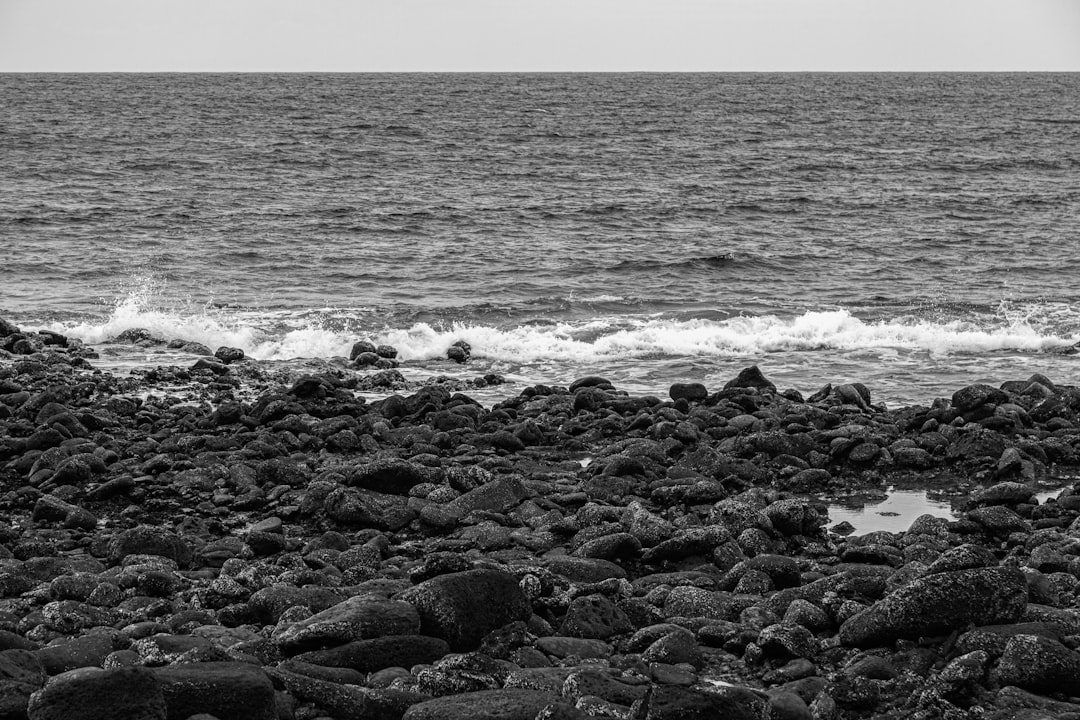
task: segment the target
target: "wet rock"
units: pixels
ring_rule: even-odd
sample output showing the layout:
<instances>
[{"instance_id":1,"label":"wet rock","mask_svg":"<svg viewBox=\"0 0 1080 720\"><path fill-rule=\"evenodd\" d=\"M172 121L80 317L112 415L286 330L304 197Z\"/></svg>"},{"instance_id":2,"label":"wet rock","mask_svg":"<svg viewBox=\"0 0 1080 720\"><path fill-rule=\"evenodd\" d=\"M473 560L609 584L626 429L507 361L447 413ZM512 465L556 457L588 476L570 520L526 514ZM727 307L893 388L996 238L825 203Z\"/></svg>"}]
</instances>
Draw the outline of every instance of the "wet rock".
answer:
<instances>
[{"instance_id":1,"label":"wet rock","mask_svg":"<svg viewBox=\"0 0 1080 720\"><path fill-rule=\"evenodd\" d=\"M0 318L0 338L4 338L18 334L22 331L17 326L4 318Z\"/></svg>"},{"instance_id":2,"label":"wet rock","mask_svg":"<svg viewBox=\"0 0 1080 720\"><path fill-rule=\"evenodd\" d=\"M245 354L242 349L223 346L216 349L213 356L226 365L241 361L245 358Z\"/></svg>"},{"instance_id":3,"label":"wet rock","mask_svg":"<svg viewBox=\"0 0 1080 720\"><path fill-rule=\"evenodd\" d=\"M169 718L186 718L199 712L233 720L278 720L272 681L261 668L247 663L235 662L198 662L187 664L178 664L154 669L153 673L159 685L167 706Z\"/></svg>"},{"instance_id":4,"label":"wet rock","mask_svg":"<svg viewBox=\"0 0 1080 720\"><path fill-rule=\"evenodd\" d=\"M1041 635L1015 635L1008 641L997 669L998 680L1003 685L1015 685L1030 691L1046 693L1059 692L1069 695L1080 695L1080 655L1054 640Z\"/></svg>"},{"instance_id":5,"label":"wet rock","mask_svg":"<svg viewBox=\"0 0 1080 720\"><path fill-rule=\"evenodd\" d=\"M533 610L514 576L499 570L478 569L435 577L399 594L398 598L413 605L420 615L421 633L446 640L454 651L467 651L476 649L485 635L513 621L527 620Z\"/></svg>"},{"instance_id":6,"label":"wet rock","mask_svg":"<svg viewBox=\"0 0 1080 720\"><path fill-rule=\"evenodd\" d=\"M629 632L632 628L630 621L626 614L604 595L595 594L576 598L570 604L560 629L560 634L571 637L583 638L606 639L618 634Z\"/></svg>"},{"instance_id":7,"label":"wet rock","mask_svg":"<svg viewBox=\"0 0 1080 720\"><path fill-rule=\"evenodd\" d=\"M347 484L383 493L405 495L416 485L429 482L437 482L439 478L437 474L432 468L406 460L393 458L379 460L355 467L349 472Z\"/></svg>"},{"instance_id":8,"label":"wet rock","mask_svg":"<svg viewBox=\"0 0 1080 720\"><path fill-rule=\"evenodd\" d=\"M376 348L377 346L372 342L365 340L355 341L350 350L349 360L352 361L356 360L361 354L366 353L375 354Z\"/></svg>"},{"instance_id":9,"label":"wet rock","mask_svg":"<svg viewBox=\"0 0 1080 720\"><path fill-rule=\"evenodd\" d=\"M375 672L388 667L411 667L418 664L430 664L450 653L449 645L442 639L419 635L393 635L354 641L326 649L307 652L296 656L298 660L316 665L339 668L349 668L365 673Z\"/></svg>"},{"instance_id":10,"label":"wet rock","mask_svg":"<svg viewBox=\"0 0 1080 720\"><path fill-rule=\"evenodd\" d=\"M975 384L955 391L951 400L953 407L961 413L970 411L986 404L1000 404L1008 401L1008 395L1000 390L991 386L983 384Z\"/></svg>"},{"instance_id":11,"label":"wet rock","mask_svg":"<svg viewBox=\"0 0 1080 720\"><path fill-rule=\"evenodd\" d=\"M673 401L677 401L683 398L689 402L700 402L704 400L708 397L708 392L705 386L700 383L675 383L670 386L669 391L669 395Z\"/></svg>"},{"instance_id":12,"label":"wet rock","mask_svg":"<svg viewBox=\"0 0 1080 720\"><path fill-rule=\"evenodd\" d=\"M0 718L25 717L27 708L31 694L41 689L45 683L47 676L44 668L34 653L26 649L7 649L0 651Z\"/></svg>"},{"instance_id":13,"label":"wet rock","mask_svg":"<svg viewBox=\"0 0 1080 720\"><path fill-rule=\"evenodd\" d=\"M739 388L754 388L770 392L776 392L776 386L765 377L758 366L753 366L742 370L734 379L727 382L724 386L724 390L729 390Z\"/></svg>"},{"instance_id":14,"label":"wet rock","mask_svg":"<svg viewBox=\"0 0 1080 720\"><path fill-rule=\"evenodd\" d=\"M861 647L870 647L889 643L900 638L916 639L921 636L945 634L973 623L986 624L1016 622L1024 611L1027 601L1027 591L1023 573L1016 569L995 567L939 573L917 579L895 591L866 610L845 621L841 627L839 637L843 644Z\"/></svg>"},{"instance_id":15,"label":"wet rock","mask_svg":"<svg viewBox=\"0 0 1080 720\"><path fill-rule=\"evenodd\" d=\"M413 691L359 687L329 682L277 667L268 671L291 695L304 702L311 702L330 711L336 720L400 720L408 708L428 698Z\"/></svg>"},{"instance_id":16,"label":"wet rock","mask_svg":"<svg viewBox=\"0 0 1080 720\"><path fill-rule=\"evenodd\" d=\"M291 625L276 635L275 640L284 652L290 654L347 643L351 641L391 635L415 635L420 628L420 618L415 609L410 603L360 595L352 597L312 616Z\"/></svg>"},{"instance_id":17,"label":"wet rock","mask_svg":"<svg viewBox=\"0 0 1080 720\"><path fill-rule=\"evenodd\" d=\"M115 649L113 639L109 634L96 633L73 637L58 637L45 646L35 651L40 662L50 675L54 675L75 669L87 667L101 667L106 657Z\"/></svg>"},{"instance_id":18,"label":"wet rock","mask_svg":"<svg viewBox=\"0 0 1080 720\"><path fill-rule=\"evenodd\" d=\"M144 668L129 667L107 670L88 668L72 670L53 677L44 688L31 696L28 711L29 720L100 720L105 717L114 720L167 720L166 702L160 684L152 672Z\"/></svg>"},{"instance_id":19,"label":"wet rock","mask_svg":"<svg viewBox=\"0 0 1080 720\"><path fill-rule=\"evenodd\" d=\"M182 567L189 566L194 553L187 541L175 533L159 527L143 525L119 532L108 544L109 561L115 564L122 562L128 555L136 554L161 556L175 561Z\"/></svg>"},{"instance_id":20,"label":"wet rock","mask_svg":"<svg viewBox=\"0 0 1080 720\"><path fill-rule=\"evenodd\" d=\"M403 716L403 720L534 720L545 707L558 700L558 695L538 690L511 688L466 693L429 700L410 707Z\"/></svg>"},{"instance_id":21,"label":"wet rock","mask_svg":"<svg viewBox=\"0 0 1080 720\"><path fill-rule=\"evenodd\" d=\"M470 513L476 511L504 512L516 506L532 494L517 476L511 476L495 480L465 493L444 505L429 504L420 511L420 519L429 525L441 528L453 526Z\"/></svg>"},{"instance_id":22,"label":"wet rock","mask_svg":"<svg viewBox=\"0 0 1080 720\"><path fill-rule=\"evenodd\" d=\"M447 358L458 363L467 363L471 358L471 348L470 344L463 340L459 340L452 344L447 350Z\"/></svg>"},{"instance_id":23,"label":"wet rock","mask_svg":"<svg viewBox=\"0 0 1080 720\"><path fill-rule=\"evenodd\" d=\"M384 530L397 531L405 527L416 518L418 514L403 496L353 488L337 488L328 494L323 503L323 508L329 518L343 525L355 528L374 528Z\"/></svg>"},{"instance_id":24,"label":"wet rock","mask_svg":"<svg viewBox=\"0 0 1080 720\"><path fill-rule=\"evenodd\" d=\"M728 720L760 720L765 702L748 691L734 692L737 688L714 692L708 692L696 689L665 686L653 686L644 699L634 705L633 720L714 720L719 717Z\"/></svg>"}]
</instances>

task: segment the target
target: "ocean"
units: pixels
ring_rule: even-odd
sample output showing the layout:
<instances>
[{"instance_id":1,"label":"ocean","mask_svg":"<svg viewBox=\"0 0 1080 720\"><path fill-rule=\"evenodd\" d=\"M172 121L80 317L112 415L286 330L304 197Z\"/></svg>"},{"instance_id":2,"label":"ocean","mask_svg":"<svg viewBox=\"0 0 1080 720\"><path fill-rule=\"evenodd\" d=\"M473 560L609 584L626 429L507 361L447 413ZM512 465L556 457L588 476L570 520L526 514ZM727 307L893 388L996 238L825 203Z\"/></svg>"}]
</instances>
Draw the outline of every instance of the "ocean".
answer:
<instances>
[{"instance_id":1,"label":"ocean","mask_svg":"<svg viewBox=\"0 0 1080 720\"><path fill-rule=\"evenodd\" d=\"M1041 372L1060 384L1080 384L1080 263L1080 74L8 74L0 76L0 315L25 327L58 330L94 346L102 356L92 364L119 372L161 364L190 364L192 358L110 341L126 329L146 328L159 337L238 347L254 358L296 367L343 366L354 340L395 345L406 378L504 376L509 382L486 392L513 394L532 384L565 385L583 375L604 375L623 390L664 395L672 382L700 381L713 389L754 363L779 386L812 393L828 382L863 382L885 404L924 404L974 382L1000 383ZM471 344L473 360L464 366L445 360L445 349L459 339Z\"/></svg>"}]
</instances>

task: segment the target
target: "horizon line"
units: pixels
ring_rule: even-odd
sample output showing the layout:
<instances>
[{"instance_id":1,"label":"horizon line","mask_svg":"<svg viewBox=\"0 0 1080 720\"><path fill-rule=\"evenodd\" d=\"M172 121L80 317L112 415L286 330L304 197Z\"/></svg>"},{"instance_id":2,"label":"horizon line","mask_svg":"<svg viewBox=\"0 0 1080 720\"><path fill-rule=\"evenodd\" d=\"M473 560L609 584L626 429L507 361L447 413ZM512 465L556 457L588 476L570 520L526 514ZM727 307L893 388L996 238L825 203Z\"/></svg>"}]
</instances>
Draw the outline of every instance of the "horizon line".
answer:
<instances>
[{"instance_id":1,"label":"horizon line","mask_svg":"<svg viewBox=\"0 0 1080 720\"><path fill-rule=\"evenodd\" d=\"M297 74L449 74L614 74L1075 74L1080 73L1080 68L1068 69L836 69L679 69L623 69L617 70L573 69L519 69L503 70L447 69L369 70L329 70L325 69L295 70L268 69L254 70L160 70L141 70L121 69L99 70L12 70L0 69L0 74L147 74Z\"/></svg>"}]
</instances>

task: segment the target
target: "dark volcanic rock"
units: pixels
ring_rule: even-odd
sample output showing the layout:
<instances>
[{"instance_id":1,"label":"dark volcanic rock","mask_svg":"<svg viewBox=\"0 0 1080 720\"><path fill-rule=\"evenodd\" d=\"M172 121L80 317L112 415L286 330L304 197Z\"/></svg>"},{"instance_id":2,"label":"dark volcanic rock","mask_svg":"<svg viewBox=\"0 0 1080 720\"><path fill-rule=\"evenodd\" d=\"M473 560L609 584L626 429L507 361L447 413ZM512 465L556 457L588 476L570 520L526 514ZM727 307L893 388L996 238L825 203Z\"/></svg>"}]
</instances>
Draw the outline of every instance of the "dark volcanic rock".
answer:
<instances>
[{"instance_id":1,"label":"dark volcanic rock","mask_svg":"<svg viewBox=\"0 0 1080 720\"><path fill-rule=\"evenodd\" d=\"M324 647L343 644L355 640L391 635L410 635L419 631L420 619L415 608L410 603L365 596L355 596L290 626L276 636L275 640L285 652L291 654Z\"/></svg>"},{"instance_id":2,"label":"dark volcanic rock","mask_svg":"<svg viewBox=\"0 0 1080 720\"><path fill-rule=\"evenodd\" d=\"M643 701L635 705L634 720L715 720L719 718L726 720L760 720L765 702L748 691L739 693L729 692L707 692L695 689L664 686L654 686Z\"/></svg>"},{"instance_id":3,"label":"dark volcanic rock","mask_svg":"<svg viewBox=\"0 0 1080 720\"><path fill-rule=\"evenodd\" d=\"M166 702L169 720L181 720L197 713L205 713L232 720L278 720L272 681L262 669L254 665L238 662L200 662L167 666L153 670Z\"/></svg>"},{"instance_id":4,"label":"dark volcanic rock","mask_svg":"<svg viewBox=\"0 0 1080 720\"><path fill-rule=\"evenodd\" d=\"M454 651L475 650L488 633L516 620L527 620L532 612L530 603L521 590L515 577L499 570L480 569L437 576L401 593L398 598L415 606L421 618L421 630L423 634L445 639Z\"/></svg>"},{"instance_id":5,"label":"dark volcanic rock","mask_svg":"<svg viewBox=\"0 0 1080 720\"><path fill-rule=\"evenodd\" d=\"M708 396L708 389L701 383L675 383L670 386L669 391L669 396L674 400L684 399L691 402L699 402L705 400Z\"/></svg>"},{"instance_id":6,"label":"dark volcanic rock","mask_svg":"<svg viewBox=\"0 0 1080 720\"><path fill-rule=\"evenodd\" d=\"M390 667L411 667L418 664L430 664L450 653L450 646L442 639L419 635L392 635L350 642L330 648L308 652L297 656L297 660L328 667L349 668L365 673L373 672Z\"/></svg>"},{"instance_id":7,"label":"dark volcanic rock","mask_svg":"<svg viewBox=\"0 0 1080 720\"><path fill-rule=\"evenodd\" d=\"M860 647L869 647L886 644L898 639L947 634L971 624L1011 623L1019 619L1027 603L1027 588L1023 574L1018 569L997 567L938 573L919 578L895 591L869 608L844 622L840 629L840 640L845 644Z\"/></svg>"},{"instance_id":8,"label":"dark volcanic rock","mask_svg":"<svg viewBox=\"0 0 1080 720\"><path fill-rule=\"evenodd\" d=\"M348 475L348 484L382 493L407 495L410 489L419 484L438 481L438 474L430 468L414 462L394 458L376 461L355 467Z\"/></svg>"},{"instance_id":9,"label":"dark volcanic rock","mask_svg":"<svg viewBox=\"0 0 1080 720\"><path fill-rule=\"evenodd\" d=\"M511 688L472 692L432 699L410 707L403 716L403 720L534 720L543 709L559 699L557 694L539 690Z\"/></svg>"},{"instance_id":10,"label":"dark volcanic rock","mask_svg":"<svg viewBox=\"0 0 1080 720\"><path fill-rule=\"evenodd\" d=\"M997 669L998 680L1003 685L1015 685L1034 692L1047 693L1058 692L1074 696L1080 694L1080 655L1053 639L1036 635L1020 634L1009 639Z\"/></svg>"},{"instance_id":11,"label":"dark volcanic rock","mask_svg":"<svg viewBox=\"0 0 1080 720\"><path fill-rule=\"evenodd\" d=\"M100 720L105 717L114 720L168 720L166 705L161 686L153 672L144 668L129 667L106 670L95 668L76 669L53 677L45 687L30 698L28 717L32 720Z\"/></svg>"},{"instance_id":12,"label":"dark volcanic rock","mask_svg":"<svg viewBox=\"0 0 1080 720\"><path fill-rule=\"evenodd\" d=\"M108 544L108 553L111 562L118 563L130 554L139 554L158 555L175 561L182 567L189 565L192 559L193 551L187 541L175 533L158 527L144 525L119 532Z\"/></svg>"},{"instance_id":13,"label":"dark volcanic rock","mask_svg":"<svg viewBox=\"0 0 1080 720\"><path fill-rule=\"evenodd\" d=\"M753 366L744 369L733 379L727 382L724 386L724 390L728 390L736 388L755 388L772 392L776 392L776 386L766 378L758 366Z\"/></svg>"}]
</instances>

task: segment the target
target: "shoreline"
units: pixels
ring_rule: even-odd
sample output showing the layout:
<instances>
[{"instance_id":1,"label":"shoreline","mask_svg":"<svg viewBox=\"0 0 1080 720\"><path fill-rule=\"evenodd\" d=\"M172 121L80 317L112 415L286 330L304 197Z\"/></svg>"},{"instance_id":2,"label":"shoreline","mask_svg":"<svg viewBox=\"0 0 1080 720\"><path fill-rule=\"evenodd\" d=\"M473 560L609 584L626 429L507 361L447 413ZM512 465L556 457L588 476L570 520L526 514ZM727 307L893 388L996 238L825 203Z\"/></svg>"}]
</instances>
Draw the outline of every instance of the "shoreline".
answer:
<instances>
[{"instance_id":1,"label":"shoreline","mask_svg":"<svg viewBox=\"0 0 1080 720\"><path fill-rule=\"evenodd\" d=\"M1080 503L1070 482L1056 498L1035 499L1062 470L1080 467L1080 390L1041 376L962 388L932 405L887 409L861 383L829 386L810 396L777 388L754 366L718 388L677 382L666 397L629 395L594 375L563 387L531 386L487 408L472 400L468 383L397 386L393 356L367 349L374 371L341 368L295 377L223 350L186 368L161 368L124 379L95 369L79 345L55 333L25 333L0 320L0 504L12 524L0 532L0 651L21 673L0 681L36 717L60 717L93 696L103 717L127 707L230 718L622 718L789 717L793 718L1012 717L1026 707L1030 717L1080 717L1078 549L1072 534ZM905 531L851 535L829 523L817 495L883 487L904 480L971 495L957 520L920 516ZM372 402L358 395L374 377L392 394ZM190 399L168 394L178 383L198 390Z\"/></svg>"}]
</instances>

